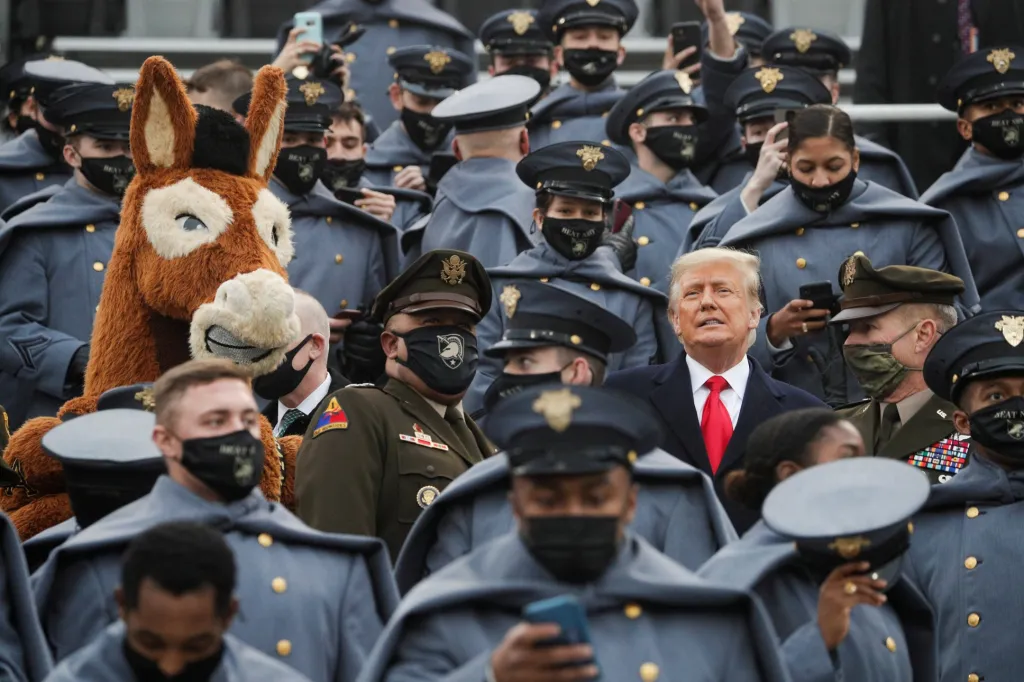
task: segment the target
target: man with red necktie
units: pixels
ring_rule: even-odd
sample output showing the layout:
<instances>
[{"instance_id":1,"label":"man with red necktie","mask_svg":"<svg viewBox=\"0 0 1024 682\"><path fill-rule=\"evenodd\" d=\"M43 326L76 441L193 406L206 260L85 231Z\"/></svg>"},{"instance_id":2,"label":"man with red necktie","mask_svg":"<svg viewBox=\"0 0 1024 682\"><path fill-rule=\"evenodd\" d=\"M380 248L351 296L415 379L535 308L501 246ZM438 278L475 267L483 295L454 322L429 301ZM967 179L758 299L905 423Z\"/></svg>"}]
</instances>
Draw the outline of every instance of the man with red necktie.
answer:
<instances>
[{"instance_id":1,"label":"man with red necktie","mask_svg":"<svg viewBox=\"0 0 1024 682\"><path fill-rule=\"evenodd\" d=\"M669 317L685 352L671 363L628 369L610 374L605 385L627 391L650 402L666 428L663 449L714 478L715 488L738 532L742 533L758 519L756 514L726 499L721 486L728 472L742 466L747 437L759 423L780 413L806 407L826 407L822 402L807 392L771 378L747 353L759 330L762 308L759 296L759 259L754 255L729 248L708 248L685 254L672 267Z\"/></svg>"}]
</instances>

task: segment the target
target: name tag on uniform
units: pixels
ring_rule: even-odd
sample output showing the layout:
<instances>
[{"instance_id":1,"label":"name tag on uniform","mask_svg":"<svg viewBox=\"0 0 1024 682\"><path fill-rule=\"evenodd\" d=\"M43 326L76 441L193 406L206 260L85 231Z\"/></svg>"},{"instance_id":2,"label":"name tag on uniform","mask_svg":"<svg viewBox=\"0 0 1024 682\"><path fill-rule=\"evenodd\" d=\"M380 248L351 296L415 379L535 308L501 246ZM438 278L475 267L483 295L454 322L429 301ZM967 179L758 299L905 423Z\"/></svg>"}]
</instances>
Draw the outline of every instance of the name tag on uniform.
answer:
<instances>
[{"instance_id":1,"label":"name tag on uniform","mask_svg":"<svg viewBox=\"0 0 1024 682\"><path fill-rule=\"evenodd\" d=\"M953 434L914 454L908 459L908 463L921 468L936 470L950 474L955 474L966 465L968 456L970 437L965 435Z\"/></svg>"},{"instance_id":2,"label":"name tag on uniform","mask_svg":"<svg viewBox=\"0 0 1024 682\"><path fill-rule=\"evenodd\" d=\"M414 434L412 436L404 434L399 434L400 440L422 446L444 451L448 451L449 447L446 444L434 442L430 436L424 432L418 424L414 424L413 427Z\"/></svg>"}]
</instances>

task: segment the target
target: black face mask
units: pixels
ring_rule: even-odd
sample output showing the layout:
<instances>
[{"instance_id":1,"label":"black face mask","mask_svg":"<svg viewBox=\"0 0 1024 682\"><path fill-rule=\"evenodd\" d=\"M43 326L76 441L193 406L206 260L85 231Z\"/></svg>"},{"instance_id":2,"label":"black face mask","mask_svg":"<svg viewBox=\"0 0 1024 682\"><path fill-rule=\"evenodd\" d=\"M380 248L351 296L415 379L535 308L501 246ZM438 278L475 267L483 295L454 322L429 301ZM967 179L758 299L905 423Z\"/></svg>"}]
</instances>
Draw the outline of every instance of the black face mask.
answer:
<instances>
[{"instance_id":1,"label":"black face mask","mask_svg":"<svg viewBox=\"0 0 1024 682\"><path fill-rule=\"evenodd\" d=\"M538 67L526 65L516 65L499 74L502 75L519 75L531 78L540 84L542 93L547 90L551 82L551 75L550 70Z\"/></svg>"},{"instance_id":2,"label":"black face mask","mask_svg":"<svg viewBox=\"0 0 1024 682\"><path fill-rule=\"evenodd\" d=\"M689 167L694 161L698 139L698 125L667 125L648 128L644 144L664 163L677 171Z\"/></svg>"},{"instance_id":3,"label":"black face mask","mask_svg":"<svg viewBox=\"0 0 1024 682\"><path fill-rule=\"evenodd\" d=\"M756 168L759 160L760 154L764 144L763 142L751 143L746 144L743 154L744 159L752 166Z\"/></svg>"},{"instance_id":4,"label":"black face mask","mask_svg":"<svg viewBox=\"0 0 1024 682\"><path fill-rule=\"evenodd\" d=\"M182 440L182 466L227 502L237 501L247 496L260 481L265 456L263 443L244 429L217 437Z\"/></svg>"},{"instance_id":5,"label":"black face mask","mask_svg":"<svg viewBox=\"0 0 1024 682\"><path fill-rule=\"evenodd\" d=\"M436 150L445 140L452 127L451 123L439 121L430 114L426 114L413 111L407 108L403 108L400 115L401 121L414 144L422 150L428 152Z\"/></svg>"},{"instance_id":6,"label":"black face mask","mask_svg":"<svg viewBox=\"0 0 1024 682\"><path fill-rule=\"evenodd\" d=\"M409 358L405 361L398 359L399 363L406 366L424 382L426 386L440 394L451 396L461 394L467 390L475 376L479 358L476 335L455 326L430 326L416 329L396 336L404 339Z\"/></svg>"},{"instance_id":7,"label":"black face mask","mask_svg":"<svg viewBox=\"0 0 1024 682\"><path fill-rule=\"evenodd\" d=\"M303 368L298 370L294 369L292 362L295 357L302 348L313 336L308 334L299 345L286 353L281 364L270 373L257 377L253 381L253 390L259 396L267 400L277 400L295 390L307 374L313 363L314 359L310 358Z\"/></svg>"},{"instance_id":8,"label":"black face mask","mask_svg":"<svg viewBox=\"0 0 1024 682\"><path fill-rule=\"evenodd\" d=\"M587 87L593 87L601 84L614 72L618 65L617 61L618 55L617 51L590 48L586 49L564 49L564 65L575 80Z\"/></svg>"},{"instance_id":9,"label":"black face mask","mask_svg":"<svg viewBox=\"0 0 1024 682\"><path fill-rule=\"evenodd\" d=\"M798 199L805 205L812 210L819 213L829 213L841 207L847 200L852 192L857 175L852 169L847 176L834 184L822 187L811 187L791 177L790 184Z\"/></svg>"},{"instance_id":10,"label":"black face mask","mask_svg":"<svg viewBox=\"0 0 1024 682\"><path fill-rule=\"evenodd\" d=\"M103 158L82 158L81 172L89 183L102 193L117 197L122 198L136 171L132 159L123 154L115 157Z\"/></svg>"},{"instance_id":11,"label":"black face mask","mask_svg":"<svg viewBox=\"0 0 1024 682\"><path fill-rule=\"evenodd\" d=\"M161 671L156 662L145 657L134 650L125 639L123 646L124 656L133 673L136 682L209 682L220 665L223 655L223 646L215 653L207 658L190 662L177 674L168 677Z\"/></svg>"},{"instance_id":12,"label":"black face mask","mask_svg":"<svg viewBox=\"0 0 1024 682\"><path fill-rule=\"evenodd\" d=\"M973 140L979 143L1000 159L1009 160L1015 160L1024 156L1024 115L1016 113L1012 110L1008 110L982 118L973 123Z\"/></svg>"},{"instance_id":13,"label":"black face mask","mask_svg":"<svg viewBox=\"0 0 1024 682\"><path fill-rule=\"evenodd\" d=\"M969 420L972 440L1000 455L1024 463L1024 397L1014 397L977 411L970 415Z\"/></svg>"},{"instance_id":14,"label":"black face mask","mask_svg":"<svg viewBox=\"0 0 1024 682\"><path fill-rule=\"evenodd\" d=\"M44 151L55 160L63 162L63 150L66 143L65 138L61 135L44 127L36 121L32 120L32 127L37 133L38 138Z\"/></svg>"},{"instance_id":15,"label":"black face mask","mask_svg":"<svg viewBox=\"0 0 1024 682\"><path fill-rule=\"evenodd\" d=\"M545 240L560 254L570 260L582 260L594 253L600 244L603 234L604 222L581 219L564 219L549 217L544 217L542 224L542 229Z\"/></svg>"},{"instance_id":16,"label":"black face mask","mask_svg":"<svg viewBox=\"0 0 1024 682\"><path fill-rule=\"evenodd\" d=\"M524 520L521 538L533 558L560 582L579 584L592 583L602 576L614 560L618 551L618 538L619 518L614 516L552 516L548 517L528 517Z\"/></svg>"},{"instance_id":17,"label":"black face mask","mask_svg":"<svg viewBox=\"0 0 1024 682\"><path fill-rule=\"evenodd\" d=\"M275 169L274 174L291 193L301 196L307 194L312 190L322 174L326 160L326 152L324 148L303 145L295 147L281 149Z\"/></svg>"},{"instance_id":18,"label":"black face mask","mask_svg":"<svg viewBox=\"0 0 1024 682\"><path fill-rule=\"evenodd\" d=\"M487 412L491 412L499 402L528 388L536 385L553 383L558 384L562 383L562 370L541 374L520 375L505 373L500 374L492 383L486 392L483 399L484 406Z\"/></svg>"},{"instance_id":19,"label":"black face mask","mask_svg":"<svg viewBox=\"0 0 1024 682\"><path fill-rule=\"evenodd\" d=\"M357 187L366 167L365 158L346 160L326 160L320 179L333 192L342 189Z\"/></svg>"}]
</instances>

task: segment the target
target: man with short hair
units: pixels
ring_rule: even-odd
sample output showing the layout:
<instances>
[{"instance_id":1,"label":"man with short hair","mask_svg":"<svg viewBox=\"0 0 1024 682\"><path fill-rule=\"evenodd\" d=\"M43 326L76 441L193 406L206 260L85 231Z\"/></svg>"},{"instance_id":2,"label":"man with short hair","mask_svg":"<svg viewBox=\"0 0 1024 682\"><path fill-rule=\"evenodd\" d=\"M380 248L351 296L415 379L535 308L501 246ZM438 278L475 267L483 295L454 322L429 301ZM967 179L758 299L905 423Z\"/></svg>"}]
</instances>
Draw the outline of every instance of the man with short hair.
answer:
<instances>
[{"instance_id":1,"label":"man with short hair","mask_svg":"<svg viewBox=\"0 0 1024 682\"><path fill-rule=\"evenodd\" d=\"M512 9L499 12L486 19L479 29L479 38L490 58L488 69L489 75L520 75L532 78L542 87L537 97L541 98L549 92L552 79L557 75L559 66L557 61L553 59L553 45L538 21L537 11L530 9Z\"/></svg>"},{"instance_id":2,"label":"man with short hair","mask_svg":"<svg viewBox=\"0 0 1024 682\"><path fill-rule=\"evenodd\" d=\"M35 600L56 659L62 660L84 645L118 617L110 596L117 584L119 559L125 547L136 535L160 523L177 520L198 522L219 529L236 555L239 569L237 594L246 605L246 618L234 621L232 631L239 639L315 680L353 682L398 599L382 543L373 539L320 533L305 526L281 505L269 503L257 489L264 467L258 412L245 370L224 359L187 361L162 375L155 384L156 425L152 435L169 469L148 495L91 525L56 549L35 575Z\"/></svg>"},{"instance_id":3,"label":"man with short hair","mask_svg":"<svg viewBox=\"0 0 1024 682\"><path fill-rule=\"evenodd\" d=\"M950 274L919 267L894 265L875 269L866 255L853 255L840 271L839 284L844 293L841 303L842 311L830 319L830 324L850 326L843 348L846 365L869 397L863 401L836 409L838 413L853 423L861 433L868 451L876 455L900 460L924 469L932 483L947 483L967 462L969 441L957 433L953 420L955 405L936 396L926 385L921 371L930 352L938 340L958 323L954 299L965 290L963 280Z\"/></svg>"},{"instance_id":4,"label":"man with short hair","mask_svg":"<svg viewBox=\"0 0 1024 682\"><path fill-rule=\"evenodd\" d=\"M667 451L714 478L716 490L736 528L741 534L757 520L757 514L725 497L723 484L728 472L742 467L747 437L760 422L782 412L805 407L826 407L820 400L802 390L772 379L746 351L755 341L762 305L759 299L760 263L756 255L717 246L681 256L673 265L670 290L669 318L685 353L669 364L633 368L610 374L606 386L625 390L650 403L662 421L666 435L661 445Z\"/></svg>"},{"instance_id":5,"label":"man with short hair","mask_svg":"<svg viewBox=\"0 0 1024 682\"><path fill-rule=\"evenodd\" d=\"M236 561L231 549L218 531L198 523L178 522L158 525L135 538L129 545L122 562L121 583L114 595L121 619L104 630L95 640L62 662L48 679L52 682L108 682L120 680L186 679L195 682L309 682L306 677L226 633L240 609L236 594Z\"/></svg>"},{"instance_id":6,"label":"man with short hair","mask_svg":"<svg viewBox=\"0 0 1024 682\"><path fill-rule=\"evenodd\" d=\"M234 100L252 89L253 75L250 69L235 59L221 59L197 69L187 82L187 92L192 103L204 105L231 113Z\"/></svg>"}]
</instances>

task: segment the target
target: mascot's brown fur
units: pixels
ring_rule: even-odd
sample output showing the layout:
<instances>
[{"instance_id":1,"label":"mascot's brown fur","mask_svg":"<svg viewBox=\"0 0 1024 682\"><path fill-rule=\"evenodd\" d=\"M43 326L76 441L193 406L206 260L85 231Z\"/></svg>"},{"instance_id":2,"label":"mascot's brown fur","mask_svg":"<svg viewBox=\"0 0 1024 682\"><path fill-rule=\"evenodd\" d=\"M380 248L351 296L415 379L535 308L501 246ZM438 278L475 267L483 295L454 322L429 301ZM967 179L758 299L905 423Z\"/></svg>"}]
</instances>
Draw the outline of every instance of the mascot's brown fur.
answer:
<instances>
[{"instance_id":1,"label":"mascot's brown fur","mask_svg":"<svg viewBox=\"0 0 1024 682\"><path fill-rule=\"evenodd\" d=\"M282 360L286 346L298 335L299 324L285 270L293 252L287 208L266 189L280 148L287 91L281 70L265 66L256 76L249 113L244 129L222 112L193 108L173 67L161 57L150 57L142 67L137 85L131 124L131 146L137 173L127 191L93 332L84 395L66 403L56 417L33 418L12 435L3 457L22 477L23 483L2 490L0 504L25 539L72 516L60 464L41 449L42 435L61 422L61 415L94 412L100 394L114 387L156 380L164 371L192 357L225 357L251 369L254 376L270 371ZM294 460L301 438L273 439L271 424L261 417L261 429L266 455L261 486L268 499L292 503Z\"/></svg>"}]
</instances>

